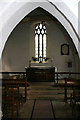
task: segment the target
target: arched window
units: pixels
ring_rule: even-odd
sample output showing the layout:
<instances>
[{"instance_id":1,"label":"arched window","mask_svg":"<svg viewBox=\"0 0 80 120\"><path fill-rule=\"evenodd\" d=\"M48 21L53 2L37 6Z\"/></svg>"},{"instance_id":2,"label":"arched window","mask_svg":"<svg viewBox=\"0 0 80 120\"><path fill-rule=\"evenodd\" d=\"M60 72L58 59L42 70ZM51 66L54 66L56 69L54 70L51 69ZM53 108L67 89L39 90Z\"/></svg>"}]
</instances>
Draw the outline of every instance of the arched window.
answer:
<instances>
[{"instance_id":1,"label":"arched window","mask_svg":"<svg viewBox=\"0 0 80 120\"><path fill-rule=\"evenodd\" d=\"M47 33L46 28L46 24L45 26L44 22L36 24L35 29L35 56L37 61L41 62L45 61L46 57L46 31Z\"/></svg>"}]
</instances>

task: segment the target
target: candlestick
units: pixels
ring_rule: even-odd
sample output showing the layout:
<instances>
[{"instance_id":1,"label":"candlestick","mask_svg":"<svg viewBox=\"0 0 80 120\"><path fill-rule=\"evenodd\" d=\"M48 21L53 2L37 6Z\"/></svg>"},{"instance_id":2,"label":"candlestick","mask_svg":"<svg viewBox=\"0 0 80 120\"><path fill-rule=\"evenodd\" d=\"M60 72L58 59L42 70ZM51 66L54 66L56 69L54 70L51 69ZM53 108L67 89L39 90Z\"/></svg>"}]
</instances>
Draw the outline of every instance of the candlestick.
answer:
<instances>
[{"instance_id":1,"label":"candlestick","mask_svg":"<svg viewBox=\"0 0 80 120\"><path fill-rule=\"evenodd\" d=\"M51 67L53 67L53 57L51 60Z\"/></svg>"}]
</instances>

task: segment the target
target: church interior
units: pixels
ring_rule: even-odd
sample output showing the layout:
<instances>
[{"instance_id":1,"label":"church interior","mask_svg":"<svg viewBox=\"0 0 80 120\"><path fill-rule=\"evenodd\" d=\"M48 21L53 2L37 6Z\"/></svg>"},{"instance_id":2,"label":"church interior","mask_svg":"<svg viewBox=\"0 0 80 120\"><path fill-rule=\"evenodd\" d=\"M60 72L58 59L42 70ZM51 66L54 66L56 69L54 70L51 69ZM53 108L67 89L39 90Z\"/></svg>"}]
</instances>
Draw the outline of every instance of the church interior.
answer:
<instances>
[{"instance_id":1,"label":"church interior","mask_svg":"<svg viewBox=\"0 0 80 120\"><path fill-rule=\"evenodd\" d=\"M2 116L1 120L16 119L23 120L27 119L31 120L40 119L64 120L79 120L80 116L80 61L80 57L79 53L78 48L76 48L77 43L75 41L76 38L73 39L66 28L59 20L60 19L56 17L48 11L40 6L39 6L27 13L16 25L9 35L6 41L2 52L0 64L1 64L0 77L0 87L1 93L0 91L1 96L0 100L1 106ZM73 30L72 32L70 28L69 29L72 34L73 31L77 38L79 41L79 37L72 24L64 14L55 6L53 7L66 19L62 19L63 23L65 23L65 20L69 23L73 29ZM8 27L2 30L4 30L8 31L9 28L10 30L10 26L6 26ZM15 18L11 17L12 22L13 21L17 19L17 15ZM57 12L54 11L56 15L57 17ZM46 5L43 2L44 6ZM29 7L27 6L26 10ZM5 37L7 33L8 32L6 32ZM78 47L80 47L79 44ZM26 3L25 6L26 8ZM5 38L4 36L3 39Z\"/></svg>"}]
</instances>

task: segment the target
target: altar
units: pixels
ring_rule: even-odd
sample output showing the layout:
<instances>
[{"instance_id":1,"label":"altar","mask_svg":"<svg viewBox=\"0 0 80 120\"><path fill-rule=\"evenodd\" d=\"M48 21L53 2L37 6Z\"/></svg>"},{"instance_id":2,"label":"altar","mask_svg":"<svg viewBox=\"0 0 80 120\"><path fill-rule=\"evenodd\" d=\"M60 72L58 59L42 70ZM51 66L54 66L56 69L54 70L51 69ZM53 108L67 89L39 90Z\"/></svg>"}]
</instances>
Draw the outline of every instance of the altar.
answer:
<instances>
[{"instance_id":1,"label":"altar","mask_svg":"<svg viewBox=\"0 0 80 120\"><path fill-rule=\"evenodd\" d=\"M55 81L55 67L47 66L33 66L29 67L25 67L26 70L26 74L28 81L33 82L51 82Z\"/></svg>"}]
</instances>

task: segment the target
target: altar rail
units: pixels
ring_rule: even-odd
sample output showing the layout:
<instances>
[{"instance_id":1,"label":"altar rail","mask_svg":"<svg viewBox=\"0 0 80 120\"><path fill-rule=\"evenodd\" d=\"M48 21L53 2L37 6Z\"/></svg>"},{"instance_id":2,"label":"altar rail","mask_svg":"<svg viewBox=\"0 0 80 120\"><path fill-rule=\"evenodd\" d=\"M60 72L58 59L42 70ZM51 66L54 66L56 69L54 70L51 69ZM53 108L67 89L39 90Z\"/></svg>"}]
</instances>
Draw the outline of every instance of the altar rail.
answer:
<instances>
[{"instance_id":1,"label":"altar rail","mask_svg":"<svg viewBox=\"0 0 80 120\"><path fill-rule=\"evenodd\" d=\"M0 72L0 78L6 77L4 78L9 77L14 77L12 76L16 77L14 76L21 77L26 77L26 72ZM79 79L80 77L80 72L54 72L55 76L56 75L55 79L56 79L58 83L59 80L59 76L62 75L62 79L69 77L71 77L71 75L79 75ZM65 76L64 77L64 75L65 75ZM66 77L66 75L67 75L67 76Z\"/></svg>"},{"instance_id":2,"label":"altar rail","mask_svg":"<svg viewBox=\"0 0 80 120\"><path fill-rule=\"evenodd\" d=\"M74 87L76 85L76 87L80 87L80 85L79 83L77 86L77 81L80 83L80 73L78 72L54 72L55 75L57 75L57 77L55 81L56 83L56 85L60 86L64 86L64 98L66 102L68 98L67 96L68 92L67 94L68 88L70 86L72 86L73 88L73 84L69 82L75 82ZM3 79L7 79L7 77L10 77L11 80L12 78L17 79L22 78L22 79L26 77L26 72L0 72L0 75L2 75L2 79L5 78ZM65 77L62 78L64 79L59 79L59 75L63 75L63 77L65 74ZM76 78L74 77L73 79L71 75L78 75L78 78ZM60 85L59 81L60 81L63 80L64 82L64 84L61 83ZM26 91L25 89L25 93L26 95ZM67 78L66 76L67 75Z\"/></svg>"},{"instance_id":3,"label":"altar rail","mask_svg":"<svg viewBox=\"0 0 80 120\"><path fill-rule=\"evenodd\" d=\"M58 84L59 78L59 76L62 75L62 78L59 79L70 78L76 78L80 79L80 72L55 72L56 78L55 78ZM73 75L79 75L75 77ZM72 76L71 77L71 75L72 75Z\"/></svg>"},{"instance_id":4,"label":"altar rail","mask_svg":"<svg viewBox=\"0 0 80 120\"><path fill-rule=\"evenodd\" d=\"M3 77L1 78L6 77L11 77L15 76L20 77L25 77L26 76L26 72L0 72L0 78ZM1 77L1 75L2 75L2 76Z\"/></svg>"}]
</instances>

